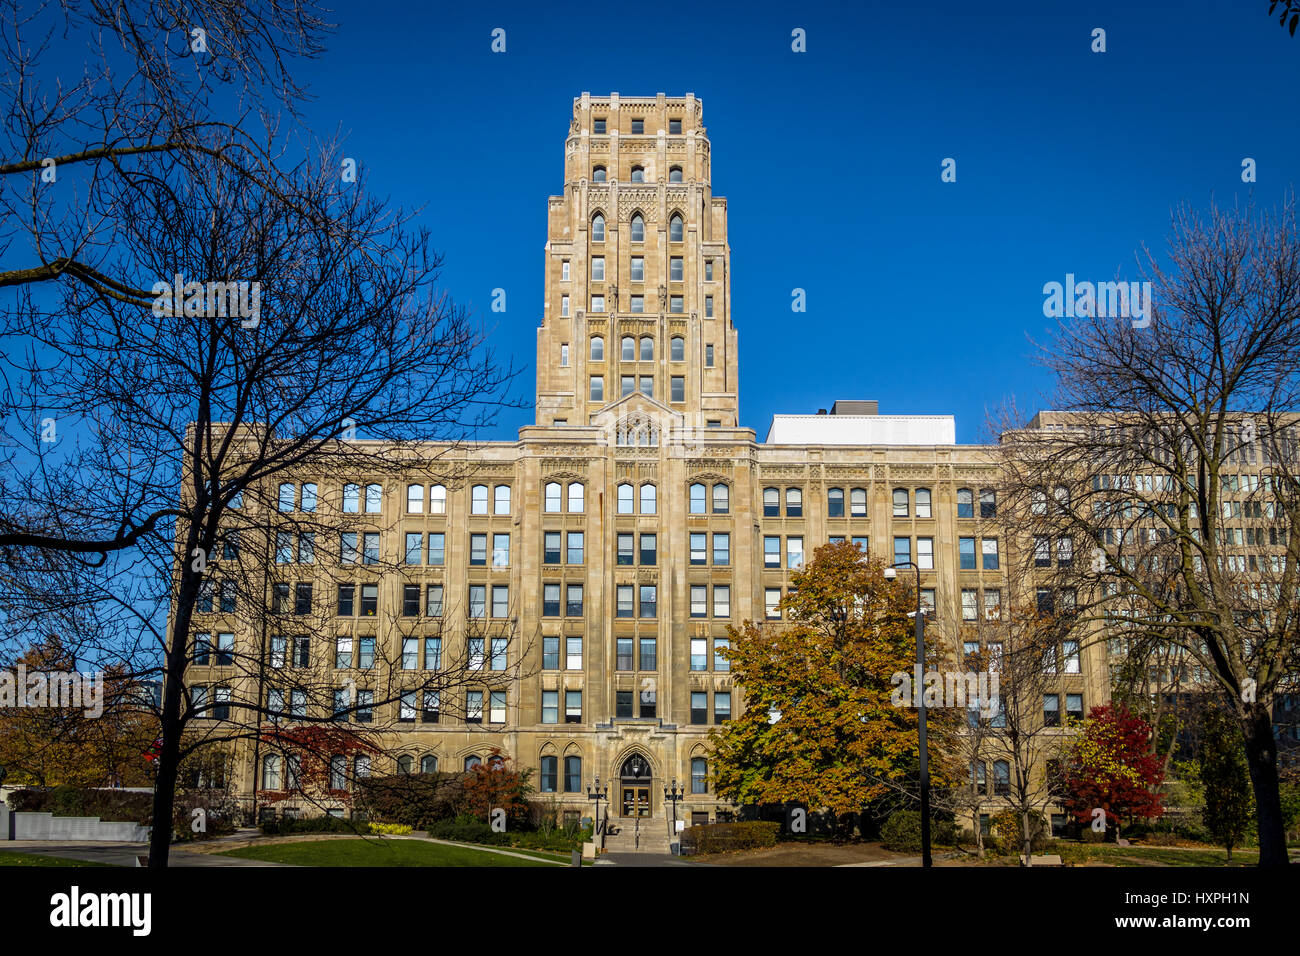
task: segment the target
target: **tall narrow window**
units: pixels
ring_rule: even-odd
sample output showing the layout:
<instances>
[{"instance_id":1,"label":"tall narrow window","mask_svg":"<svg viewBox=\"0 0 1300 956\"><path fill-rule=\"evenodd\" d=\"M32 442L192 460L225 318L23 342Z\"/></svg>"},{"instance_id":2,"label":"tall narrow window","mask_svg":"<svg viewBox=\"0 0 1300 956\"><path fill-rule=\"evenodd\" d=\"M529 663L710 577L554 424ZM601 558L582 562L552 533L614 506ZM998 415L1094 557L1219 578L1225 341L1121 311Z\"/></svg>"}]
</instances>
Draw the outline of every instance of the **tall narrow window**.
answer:
<instances>
[{"instance_id":1,"label":"tall narrow window","mask_svg":"<svg viewBox=\"0 0 1300 956\"><path fill-rule=\"evenodd\" d=\"M778 488L768 487L763 490L763 515L766 517L776 517L780 515L780 492Z\"/></svg>"},{"instance_id":2,"label":"tall narrow window","mask_svg":"<svg viewBox=\"0 0 1300 956\"><path fill-rule=\"evenodd\" d=\"M440 484L430 486L429 492L429 513L432 515L440 515L446 513L446 487Z\"/></svg>"},{"instance_id":3,"label":"tall narrow window","mask_svg":"<svg viewBox=\"0 0 1300 956\"><path fill-rule=\"evenodd\" d=\"M802 517L802 491L798 488L786 488L786 513L787 517Z\"/></svg>"},{"instance_id":4,"label":"tall narrow window","mask_svg":"<svg viewBox=\"0 0 1300 956\"><path fill-rule=\"evenodd\" d=\"M509 515L511 512L511 489L509 485L496 485L494 492L494 513L497 515Z\"/></svg>"},{"instance_id":5,"label":"tall narrow window","mask_svg":"<svg viewBox=\"0 0 1300 956\"><path fill-rule=\"evenodd\" d=\"M632 216L630 224L630 233L632 242L643 242L645 237L645 226L643 217L638 212Z\"/></svg>"},{"instance_id":6,"label":"tall narrow window","mask_svg":"<svg viewBox=\"0 0 1300 956\"><path fill-rule=\"evenodd\" d=\"M604 361L604 339L600 336L593 336L590 341L590 357L591 361Z\"/></svg>"},{"instance_id":7,"label":"tall narrow window","mask_svg":"<svg viewBox=\"0 0 1300 956\"><path fill-rule=\"evenodd\" d=\"M593 216L592 223L591 237L593 242L603 242L605 238L605 220L602 214L598 213Z\"/></svg>"},{"instance_id":8,"label":"tall narrow window","mask_svg":"<svg viewBox=\"0 0 1300 956\"><path fill-rule=\"evenodd\" d=\"M634 514L634 486L628 483L618 484L616 491L617 509L617 514Z\"/></svg>"},{"instance_id":9,"label":"tall narrow window","mask_svg":"<svg viewBox=\"0 0 1300 956\"><path fill-rule=\"evenodd\" d=\"M957 518L974 518L973 504L974 498L971 489L963 488L957 490Z\"/></svg>"},{"instance_id":10,"label":"tall narrow window","mask_svg":"<svg viewBox=\"0 0 1300 956\"><path fill-rule=\"evenodd\" d=\"M654 357L654 341L652 337L645 336L640 339L639 347L640 353L640 361L652 361Z\"/></svg>"},{"instance_id":11,"label":"tall narrow window","mask_svg":"<svg viewBox=\"0 0 1300 956\"><path fill-rule=\"evenodd\" d=\"M640 493L640 509L642 514L647 515L652 515L656 513L657 502L656 493L656 485L647 483L641 486Z\"/></svg>"},{"instance_id":12,"label":"tall narrow window","mask_svg":"<svg viewBox=\"0 0 1300 956\"><path fill-rule=\"evenodd\" d=\"M422 513L424 501L424 486L421 484L408 484L407 495L408 499L407 506L408 513L415 514Z\"/></svg>"},{"instance_id":13,"label":"tall narrow window","mask_svg":"<svg viewBox=\"0 0 1300 956\"><path fill-rule=\"evenodd\" d=\"M844 517L844 490L841 488L830 488L827 493L828 497L827 502L827 511L828 517Z\"/></svg>"},{"instance_id":14,"label":"tall narrow window","mask_svg":"<svg viewBox=\"0 0 1300 956\"><path fill-rule=\"evenodd\" d=\"M669 242L683 242L684 222L680 214L674 213L670 220L669 237Z\"/></svg>"},{"instance_id":15,"label":"tall narrow window","mask_svg":"<svg viewBox=\"0 0 1300 956\"><path fill-rule=\"evenodd\" d=\"M712 490L712 511L716 514L725 514L729 513L729 487L724 483L714 483Z\"/></svg>"},{"instance_id":16,"label":"tall narrow window","mask_svg":"<svg viewBox=\"0 0 1300 956\"><path fill-rule=\"evenodd\" d=\"M918 488L915 492L915 505L916 517L921 518L928 518L932 517L931 504L931 493L929 489L923 488Z\"/></svg>"},{"instance_id":17,"label":"tall narrow window","mask_svg":"<svg viewBox=\"0 0 1300 956\"><path fill-rule=\"evenodd\" d=\"M471 490L471 514L478 515L484 515L488 514L488 486L484 485L474 485Z\"/></svg>"},{"instance_id":18,"label":"tall narrow window","mask_svg":"<svg viewBox=\"0 0 1300 956\"><path fill-rule=\"evenodd\" d=\"M694 483L690 485L689 494L689 514L706 514L706 486L702 483Z\"/></svg>"},{"instance_id":19,"label":"tall narrow window","mask_svg":"<svg viewBox=\"0 0 1300 956\"><path fill-rule=\"evenodd\" d=\"M547 482L544 488L544 512L549 513L559 513L561 510L561 484L557 482Z\"/></svg>"}]
</instances>

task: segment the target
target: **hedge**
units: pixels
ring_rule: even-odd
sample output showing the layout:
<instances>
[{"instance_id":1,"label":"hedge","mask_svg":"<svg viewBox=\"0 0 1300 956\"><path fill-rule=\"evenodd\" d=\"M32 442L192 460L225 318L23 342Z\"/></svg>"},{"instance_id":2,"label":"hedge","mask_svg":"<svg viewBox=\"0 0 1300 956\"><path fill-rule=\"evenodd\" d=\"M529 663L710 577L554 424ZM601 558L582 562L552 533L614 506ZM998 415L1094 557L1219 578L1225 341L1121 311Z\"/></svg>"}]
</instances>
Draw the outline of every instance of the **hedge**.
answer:
<instances>
[{"instance_id":1,"label":"hedge","mask_svg":"<svg viewBox=\"0 0 1300 956\"><path fill-rule=\"evenodd\" d=\"M684 853L707 853L775 846L781 827L781 823L760 821L698 825L687 828L681 832L681 846Z\"/></svg>"},{"instance_id":2,"label":"hedge","mask_svg":"<svg viewBox=\"0 0 1300 956\"><path fill-rule=\"evenodd\" d=\"M919 811L899 810L890 815L881 828L881 842L885 849L897 852L921 852L921 815Z\"/></svg>"}]
</instances>

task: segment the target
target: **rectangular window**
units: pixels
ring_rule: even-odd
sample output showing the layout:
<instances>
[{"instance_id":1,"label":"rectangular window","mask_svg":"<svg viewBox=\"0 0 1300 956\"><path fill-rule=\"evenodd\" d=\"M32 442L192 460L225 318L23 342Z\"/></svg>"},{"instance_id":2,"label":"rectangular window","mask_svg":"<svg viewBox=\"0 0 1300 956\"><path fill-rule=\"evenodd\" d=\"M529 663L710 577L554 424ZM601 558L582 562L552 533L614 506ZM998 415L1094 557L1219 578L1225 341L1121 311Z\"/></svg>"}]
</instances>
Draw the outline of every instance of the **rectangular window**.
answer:
<instances>
[{"instance_id":1,"label":"rectangular window","mask_svg":"<svg viewBox=\"0 0 1300 956\"><path fill-rule=\"evenodd\" d=\"M592 376L590 379L590 384L589 399L594 402L603 402L603 376Z\"/></svg>"},{"instance_id":2,"label":"rectangular window","mask_svg":"<svg viewBox=\"0 0 1300 956\"><path fill-rule=\"evenodd\" d=\"M719 691L714 693L714 724L721 724L731 718L731 696L730 692Z\"/></svg>"},{"instance_id":3,"label":"rectangular window","mask_svg":"<svg viewBox=\"0 0 1300 956\"><path fill-rule=\"evenodd\" d=\"M713 308L713 295L709 295L705 297L705 313L706 317L713 317L714 313Z\"/></svg>"},{"instance_id":4,"label":"rectangular window","mask_svg":"<svg viewBox=\"0 0 1300 956\"><path fill-rule=\"evenodd\" d=\"M669 119L669 135L677 135L682 133L682 119ZM711 266L712 260L708 260Z\"/></svg>"},{"instance_id":5,"label":"rectangular window","mask_svg":"<svg viewBox=\"0 0 1300 956\"><path fill-rule=\"evenodd\" d=\"M646 687L640 691L639 711L641 719L654 719L657 715L657 690L652 687Z\"/></svg>"},{"instance_id":6,"label":"rectangular window","mask_svg":"<svg viewBox=\"0 0 1300 956\"><path fill-rule=\"evenodd\" d=\"M684 311L684 301L683 296L670 296L670 312L679 314Z\"/></svg>"},{"instance_id":7,"label":"rectangular window","mask_svg":"<svg viewBox=\"0 0 1300 956\"><path fill-rule=\"evenodd\" d=\"M789 536L786 541L787 555L787 568L792 569L797 569L802 567L804 562L803 541L802 536Z\"/></svg>"},{"instance_id":8,"label":"rectangular window","mask_svg":"<svg viewBox=\"0 0 1300 956\"><path fill-rule=\"evenodd\" d=\"M676 257L670 257L670 273L669 277L670 281L679 282L683 281L684 277L684 262L683 257Z\"/></svg>"},{"instance_id":9,"label":"rectangular window","mask_svg":"<svg viewBox=\"0 0 1300 956\"><path fill-rule=\"evenodd\" d=\"M644 134L644 118L634 118L631 122L631 133L634 135L639 135Z\"/></svg>"},{"instance_id":10,"label":"rectangular window","mask_svg":"<svg viewBox=\"0 0 1300 956\"><path fill-rule=\"evenodd\" d=\"M647 397L653 398L654 393L652 376L641 376L639 380L639 389L641 394Z\"/></svg>"},{"instance_id":11,"label":"rectangular window","mask_svg":"<svg viewBox=\"0 0 1300 956\"><path fill-rule=\"evenodd\" d=\"M981 540L982 554L982 566L984 570L997 570L999 566L998 546L997 539L993 538L985 538Z\"/></svg>"},{"instance_id":12,"label":"rectangular window","mask_svg":"<svg viewBox=\"0 0 1300 956\"><path fill-rule=\"evenodd\" d=\"M565 695L565 723L582 723L582 691L578 690L566 690Z\"/></svg>"},{"instance_id":13,"label":"rectangular window","mask_svg":"<svg viewBox=\"0 0 1300 956\"><path fill-rule=\"evenodd\" d=\"M704 533L691 533L689 537L690 552L689 561L691 565L703 565L707 564L707 535Z\"/></svg>"},{"instance_id":14,"label":"rectangular window","mask_svg":"<svg viewBox=\"0 0 1300 956\"><path fill-rule=\"evenodd\" d=\"M441 670L442 640L440 637L426 637L424 640L424 668L427 670Z\"/></svg>"},{"instance_id":15,"label":"rectangular window","mask_svg":"<svg viewBox=\"0 0 1300 956\"><path fill-rule=\"evenodd\" d=\"M764 568L778 568L781 566L780 555L780 540L779 536L764 536L763 542L764 560Z\"/></svg>"},{"instance_id":16,"label":"rectangular window","mask_svg":"<svg viewBox=\"0 0 1300 956\"><path fill-rule=\"evenodd\" d=\"M435 723L439 722L440 712L440 692L436 691L426 690L423 695L422 710L421 719L427 723Z\"/></svg>"},{"instance_id":17,"label":"rectangular window","mask_svg":"<svg viewBox=\"0 0 1300 956\"><path fill-rule=\"evenodd\" d=\"M380 557L380 535L376 532L365 532L362 537L363 542L362 559L362 564L378 564Z\"/></svg>"},{"instance_id":18,"label":"rectangular window","mask_svg":"<svg viewBox=\"0 0 1300 956\"><path fill-rule=\"evenodd\" d=\"M1081 721L1084 715L1083 710L1083 699L1082 694L1073 693L1066 695L1066 713L1068 718L1073 721Z\"/></svg>"},{"instance_id":19,"label":"rectangular window","mask_svg":"<svg viewBox=\"0 0 1300 956\"><path fill-rule=\"evenodd\" d=\"M1037 567L1048 567L1052 564L1051 557L1051 542L1049 536L1034 536L1034 565Z\"/></svg>"},{"instance_id":20,"label":"rectangular window","mask_svg":"<svg viewBox=\"0 0 1300 956\"><path fill-rule=\"evenodd\" d=\"M337 612L338 616L352 616L355 612L354 607L355 585L349 584L340 584L338 587L338 608Z\"/></svg>"},{"instance_id":21,"label":"rectangular window","mask_svg":"<svg viewBox=\"0 0 1300 956\"><path fill-rule=\"evenodd\" d=\"M782 593L780 588L765 588L765 615L767 619L780 619L781 615L779 606L781 601Z\"/></svg>"},{"instance_id":22,"label":"rectangular window","mask_svg":"<svg viewBox=\"0 0 1300 956\"><path fill-rule=\"evenodd\" d=\"M698 725L706 724L708 720L708 693L695 691L690 693L690 723Z\"/></svg>"},{"instance_id":23,"label":"rectangular window","mask_svg":"<svg viewBox=\"0 0 1300 956\"><path fill-rule=\"evenodd\" d=\"M977 620L977 600L978 592L974 589L961 589L962 621L973 621Z\"/></svg>"},{"instance_id":24,"label":"rectangular window","mask_svg":"<svg viewBox=\"0 0 1300 956\"><path fill-rule=\"evenodd\" d=\"M468 723L481 723L483 712L483 691L467 691L466 698L465 721Z\"/></svg>"},{"instance_id":25,"label":"rectangular window","mask_svg":"<svg viewBox=\"0 0 1300 956\"><path fill-rule=\"evenodd\" d=\"M635 313L644 313L644 296L640 294L634 294L630 296L630 312Z\"/></svg>"},{"instance_id":26,"label":"rectangular window","mask_svg":"<svg viewBox=\"0 0 1300 956\"><path fill-rule=\"evenodd\" d=\"M1044 694L1043 701L1044 727L1058 727L1061 725L1060 718L1060 699L1059 694Z\"/></svg>"},{"instance_id":27,"label":"rectangular window","mask_svg":"<svg viewBox=\"0 0 1300 956\"><path fill-rule=\"evenodd\" d=\"M403 585L402 592L402 616L409 617L415 617L419 616L420 610L420 587L417 583L408 585Z\"/></svg>"},{"instance_id":28,"label":"rectangular window","mask_svg":"<svg viewBox=\"0 0 1300 956\"><path fill-rule=\"evenodd\" d=\"M543 605L542 616L547 617L560 617L560 585L556 583L544 583L543 588Z\"/></svg>"},{"instance_id":29,"label":"rectangular window","mask_svg":"<svg viewBox=\"0 0 1300 956\"><path fill-rule=\"evenodd\" d=\"M298 562L308 564L314 563L314 546L315 532L304 532L299 535L298 542Z\"/></svg>"},{"instance_id":30,"label":"rectangular window","mask_svg":"<svg viewBox=\"0 0 1300 956\"><path fill-rule=\"evenodd\" d=\"M544 547L543 564L556 565L561 563L561 532L544 532Z\"/></svg>"},{"instance_id":31,"label":"rectangular window","mask_svg":"<svg viewBox=\"0 0 1300 956\"><path fill-rule=\"evenodd\" d=\"M487 538L486 534L471 534L469 562L471 566L485 566L487 562Z\"/></svg>"},{"instance_id":32,"label":"rectangular window","mask_svg":"<svg viewBox=\"0 0 1300 956\"><path fill-rule=\"evenodd\" d=\"M407 670L414 670L418 668L419 652L419 639L415 637L402 637L402 669Z\"/></svg>"},{"instance_id":33,"label":"rectangular window","mask_svg":"<svg viewBox=\"0 0 1300 956\"><path fill-rule=\"evenodd\" d=\"M705 347L705 365L708 369L714 367L714 346L708 343Z\"/></svg>"},{"instance_id":34,"label":"rectangular window","mask_svg":"<svg viewBox=\"0 0 1300 956\"><path fill-rule=\"evenodd\" d=\"M616 693L616 718L632 718L634 715L634 691L630 690L618 690Z\"/></svg>"},{"instance_id":35,"label":"rectangular window","mask_svg":"<svg viewBox=\"0 0 1300 956\"><path fill-rule=\"evenodd\" d=\"M685 379L681 376L672 376L670 382L671 389L670 396L671 402L678 403L684 402Z\"/></svg>"},{"instance_id":36,"label":"rectangular window","mask_svg":"<svg viewBox=\"0 0 1300 956\"><path fill-rule=\"evenodd\" d=\"M634 669L633 650L633 639L629 637L621 637L616 639L616 669L620 671L630 671Z\"/></svg>"},{"instance_id":37,"label":"rectangular window","mask_svg":"<svg viewBox=\"0 0 1300 956\"><path fill-rule=\"evenodd\" d=\"M558 714L559 702L558 691L552 690L544 690L542 693L542 724L554 724L558 723Z\"/></svg>"},{"instance_id":38,"label":"rectangular window","mask_svg":"<svg viewBox=\"0 0 1300 956\"><path fill-rule=\"evenodd\" d=\"M569 347L568 343L562 343L560 353L560 367L566 367L569 365Z\"/></svg>"},{"instance_id":39,"label":"rectangular window","mask_svg":"<svg viewBox=\"0 0 1300 956\"><path fill-rule=\"evenodd\" d=\"M917 564L921 570L933 570L934 566L933 538L927 537L919 537L916 539L917 547Z\"/></svg>"},{"instance_id":40,"label":"rectangular window","mask_svg":"<svg viewBox=\"0 0 1300 956\"><path fill-rule=\"evenodd\" d=\"M652 533L645 533L640 536L640 564L643 566L655 566L657 562L657 535Z\"/></svg>"},{"instance_id":41,"label":"rectangular window","mask_svg":"<svg viewBox=\"0 0 1300 956\"><path fill-rule=\"evenodd\" d=\"M1080 674L1080 666L1079 643L1075 640L1068 640L1063 642L1064 673L1069 674Z\"/></svg>"},{"instance_id":42,"label":"rectangular window","mask_svg":"<svg viewBox=\"0 0 1300 956\"><path fill-rule=\"evenodd\" d=\"M297 583L295 587L295 596L294 615L305 615L311 613L313 598L313 584L309 582Z\"/></svg>"},{"instance_id":43,"label":"rectangular window","mask_svg":"<svg viewBox=\"0 0 1300 956\"><path fill-rule=\"evenodd\" d=\"M566 563L570 565L580 565L584 563L584 532L567 532L567 552Z\"/></svg>"},{"instance_id":44,"label":"rectangular window","mask_svg":"<svg viewBox=\"0 0 1300 956\"><path fill-rule=\"evenodd\" d=\"M728 672L730 669L730 662L721 652L726 651L729 647L729 638L714 638L714 658L713 667L716 672Z\"/></svg>"},{"instance_id":45,"label":"rectangular window","mask_svg":"<svg viewBox=\"0 0 1300 956\"><path fill-rule=\"evenodd\" d=\"M582 647L583 639L579 636L569 636L565 638L565 669L570 670L582 670Z\"/></svg>"},{"instance_id":46,"label":"rectangular window","mask_svg":"<svg viewBox=\"0 0 1300 956\"><path fill-rule=\"evenodd\" d=\"M933 620L936 616L936 604L935 589L931 588L921 588L921 604L923 613L928 618Z\"/></svg>"},{"instance_id":47,"label":"rectangular window","mask_svg":"<svg viewBox=\"0 0 1300 956\"><path fill-rule=\"evenodd\" d=\"M653 619L657 617L657 587L653 585L641 585L640 590L640 619Z\"/></svg>"},{"instance_id":48,"label":"rectangular window","mask_svg":"<svg viewBox=\"0 0 1300 956\"><path fill-rule=\"evenodd\" d=\"M690 617L695 618L703 618L707 616L707 585L691 585L690 590Z\"/></svg>"},{"instance_id":49,"label":"rectangular window","mask_svg":"<svg viewBox=\"0 0 1300 956\"><path fill-rule=\"evenodd\" d=\"M493 538L493 549L492 566L496 568L504 568L509 566L510 560L510 533L494 533Z\"/></svg>"},{"instance_id":50,"label":"rectangular window","mask_svg":"<svg viewBox=\"0 0 1300 956\"><path fill-rule=\"evenodd\" d=\"M428 562L430 566L443 566L445 563L445 533L432 533L428 535Z\"/></svg>"},{"instance_id":51,"label":"rectangular window","mask_svg":"<svg viewBox=\"0 0 1300 956\"><path fill-rule=\"evenodd\" d=\"M468 597L468 617L472 619L484 618L486 611L486 586L480 585L470 585Z\"/></svg>"},{"instance_id":52,"label":"rectangular window","mask_svg":"<svg viewBox=\"0 0 1300 956\"><path fill-rule=\"evenodd\" d=\"M489 723L502 724L506 722L506 691L491 691L489 701Z\"/></svg>"},{"instance_id":53,"label":"rectangular window","mask_svg":"<svg viewBox=\"0 0 1300 956\"><path fill-rule=\"evenodd\" d=\"M893 540L893 555L895 564L903 564L911 561L911 539L908 537L896 536Z\"/></svg>"},{"instance_id":54,"label":"rectangular window","mask_svg":"<svg viewBox=\"0 0 1300 956\"><path fill-rule=\"evenodd\" d=\"M375 660L375 637L371 636L365 636L358 639L358 659L357 666L361 669L373 669Z\"/></svg>"},{"instance_id":55,"label":"rectangular window","mask_svg":"<svg viewBox=\"0 0 1300 956\"><path fill-rule=\"evenodd\" d=\"M592 257L591 262L591 278L595 281L603 281L605 276L604 273L604 257Z\"/></svg>"},{"instance_id":56,"label":"rectangular window","mask_svg":"<svg viewBox=\"0 0 1300 956\"><path fill-rule=\"evenodd\" d=\"M570 311L569 302L570 298L568 294L561 295L560 308L560 316L568 316Z\"/></svg>"},{"instance_id":57,"label":"rectangular window","mask_svg":"<svg viewBox=\"0 0 1300 956\"><path fill-rule=\"evenodd\" d=\"M492 588L492 598L491 617L501 619L509 617L509 587L506 585L494 585Z\"/></svg>"},{"instance_id":58,"label":"rectangular window","mask_svg":"<svg viewBox=\"0 0 1300 956\"><path fill-rule=\"evenodd\" d=\"M639 671L653 671L657 669L657 639L653 637L642 637L639 641Z\"/></svg>"},{"instance_id":59,"label":"rectangular window","mask_svg":"<svg viewBox=\"0 0 1300 956\"><path fill-rule=\"evenodd\" d=\"M542 670L559 670L559 654L560 638L556 636L544 636L542 640L542 653L543 657Z\"/></svg>"},{"instance_id":60,"label":"rectangular window","mask_svg":"<svg viewBox=\"0 0 1300 956\"><path fill-rule=\"evenodd\" d=\"M630 280L638 282L644 281L644 257L640 256L632 256L630 259Z\"/></svg>"},{"instance_id":61,"label":"rectangular window","mask_svg":"<svg viewBox=\"0 0 1300 956\"><path fill-rule=\"evenodd\" d=\"M635 378L632 376L621 376L620 381L620 397L625 397L629 395L634 391L635 385Z\"/></svg>"},{"instance_id":62,"label":"rectangular window","mask_svg":"<svg viewBox=\"0 0 1300 956\"><path fill-rule=\"evenodd\" d=\"M716 566L728 566L730 562L730 537L729 533L713 533L713 564Z\"/></svg>"},{"instance_id":63,"label":"rectangular window","mask_svg":"<svg viewBox=\"0 0 1300 956\"><path fill-rule=\"evenodd\" d=\"M363 584L361 587L361 601L360 612L362 616L376 616L378 605L378 584Z\"/></svg>"},{"instance_id":64,"label":"rectangular window","mask_svg":"<svg viewBox=\"0 0 1300 956\"><path fill-rule=\"evenodd\" d=\"M427 616L435 618L441 618L443 611L443 585L428 585L426 591L426 612Z\"/></svg>"},{"instance_id":65,"label":"rectangular window","mask_svg":"<svg viewBox=\"0 0 1300 956\"><path fill-rule=\"evenodd\" d=\"M569 617L582 617L584 597L583 586L579 584L568 584L566 587L566 607L565 614Z\"/></svg>"},{"instance_id":66,"label":"rectangular window","mask_svg":"<svg viewBox=\"0 0 1300 956\"><path fill-rule=\"evenodd\" d=\"M622 566L632 566L635 562L634 534L629 533L619 533L616 539L616 564Z\"/></svg>"},{"instance_id":67,"label":"rectangular window","mask_svg":"<svg viewBox=\"0 0 1300 956\"><path fill-rule=\"evenodd\" d=\"M405 563L408 565L419 565L422 563L423 551L423 535L420 533L411 533L407 532L405 536Z\"/></svg>"},{"instance_id":68,"label":"rectangular window","mask_svg":"<svg viewBox=\"0 0 1300 956\"><path fill-rule=\"evenodd\" d=\"M634 618L634 586L628 585L618 585L616 591L616 618Z\"/></svg>"},{"instance_id":69,"label":"rectangular window","mask_svg":"<svg viewBox=\"0 0 1300 956\"><path fill-rule=\"evenodd\" d=\"M984 603L985 619L988 621L999 621L1001 618L1001 611L1000 590L994 589L986 589L984 592Z\"/></svg>"},{"instance_id":70,"label":"rectangular window","mask_svg":"<svg viewBox=\"0 0 1300 956\"><path fill-rule=\"evenodd\" d=\"M962 570L972 570L976 569L975 540L973 537L963 537L959 539L959 568Z\"/></svg>"},{"instance_id":71,"label":"rectangular window","mask_svg":"<svg viewBox=\"0 0 1300 956\"><path fill-rule=\"evenodd\" d=\"M604 295L593 295L591 298L591 311L594 313L603 313L605 310L604 299Z\"/></svg>"},{"instance_id":72,"label":"rectangular window","mask_svg":"<svg viewBox=\"0 0 1300 956\"><path fill-rule=\"evenodd\" d=\"M694 638L690 640L690 671L703 671L707 670L707 640L702 638Z\"/></svg>"},{"instance_id":73,"label":"rectangular window","mask_svg":"<svg viewBox=\"0 0 1300 956\"><path fill-rule=\"evenodd\" d=\"M726 619L730 617L730 589L729 585L715 585L713 593L713 617Z\"/></svg>"},{"instance_id":74,"label":"rectangular window","mask_svg":"<svg viewBox=\"0 0 1300 956\"><path fill-rule=\"evenodd\" d=\"M300 509L304 512L315 512L317 499L317 485L314 483L306 483L302 485L301 494Z\"/></svg>"}]
</instances>

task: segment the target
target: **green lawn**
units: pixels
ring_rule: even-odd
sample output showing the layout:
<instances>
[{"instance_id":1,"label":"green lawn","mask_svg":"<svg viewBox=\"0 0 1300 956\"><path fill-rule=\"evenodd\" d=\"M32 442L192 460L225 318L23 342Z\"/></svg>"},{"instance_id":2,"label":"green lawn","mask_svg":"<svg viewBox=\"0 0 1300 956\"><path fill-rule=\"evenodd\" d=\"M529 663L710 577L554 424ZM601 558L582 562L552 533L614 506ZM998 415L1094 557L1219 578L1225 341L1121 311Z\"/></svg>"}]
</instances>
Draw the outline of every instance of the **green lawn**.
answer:
<instances>
[{"instance_id":1,"label":"green lawn","mask_svg":"<svg viewBox=\"0 0 1300 956\"><path fill-rule=\"evenodd\" d=\"M300 866L345 867L540 867L553 866L543 860L560 860L559 856L548 856L537 851L524 851L533 859L522 859L460 845L453 846L417 840L384 840L349 838L276 844L225 851L222 855Z\"/></svg>"},{"instance_id":2,"label":"green lawn","mask_svg":"<svg viewBox=\"0 0 1300 956\"><path fill-rule=\"evenodd\" d=\"M105 867L109 864L43 855L0 851L0 866L11 866L20 867L25 866L48 867Z\"/></svg>"},{"instance_id":3,"label":"green lawn","mask_svg":"<svg viewBox=\"0 0 1300 956\"><path fill-rule=\"evenodd\" d=\"M1079 844L1059 848L1065 861L1080 864L1086 862L1107 863L1117 866L1221 867L1226 866L1255 866L1258 862L1258 849L1234 849L1230 865L1225 850L1208 848L1182 849L1177 848L1140 846L1122 847L1106 844Z\"/></svg>"}]
</instances>

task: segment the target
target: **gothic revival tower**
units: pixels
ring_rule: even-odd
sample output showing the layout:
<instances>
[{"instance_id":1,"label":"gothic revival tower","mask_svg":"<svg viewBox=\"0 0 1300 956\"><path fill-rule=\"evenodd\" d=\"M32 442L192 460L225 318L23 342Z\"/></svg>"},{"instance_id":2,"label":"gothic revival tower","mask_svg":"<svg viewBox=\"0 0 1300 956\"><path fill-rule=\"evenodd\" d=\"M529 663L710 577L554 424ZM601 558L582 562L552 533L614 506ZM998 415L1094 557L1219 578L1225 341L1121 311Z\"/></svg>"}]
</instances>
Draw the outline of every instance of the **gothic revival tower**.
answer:
<instances>
[{"instance_id":1,"label":"gothic revival tower","mask_svg":"<svg viewBox=\"0 0 1300 956\"><path fill-rule=\"evenodd\" d=\"M730 265L726 200L713 194L711 183L711 147L702 119L702 104L691 93L682 98L593 97L586 92L576 99L565 149L564 192L548 200L544 315L538 335L536 424L583 427L618 418L629 397L647 398L660 421L673 419L688 428L737 428L738 403L735 329L730 316Z\"/></svg>"}]
</instances>

